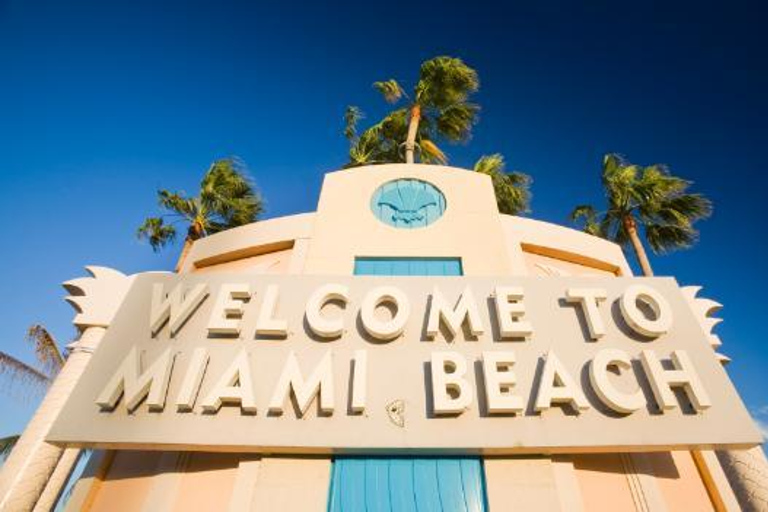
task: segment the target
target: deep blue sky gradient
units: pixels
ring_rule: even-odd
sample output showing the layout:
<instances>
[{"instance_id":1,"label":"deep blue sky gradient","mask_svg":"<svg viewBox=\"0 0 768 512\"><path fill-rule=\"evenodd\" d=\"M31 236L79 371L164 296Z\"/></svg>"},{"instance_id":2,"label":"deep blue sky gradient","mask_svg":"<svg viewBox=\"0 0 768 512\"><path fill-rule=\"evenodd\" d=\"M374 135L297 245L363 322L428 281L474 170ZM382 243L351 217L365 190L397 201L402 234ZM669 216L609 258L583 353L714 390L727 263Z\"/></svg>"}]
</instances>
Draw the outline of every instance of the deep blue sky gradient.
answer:
<instances>
[{"instance_id":1,"label":"deep blue sky gradient","mask_svg":"<svg viewBox=\"0 0 768 512\"><path fill-rule=\"evenodd\" d=\"M753 413L768 421L768 398L764 393L768 355L765 337L766 237L766 167L768 80L764 13L755 5L728 2L716 8L660 2L617 8L614 2L591 2L589 7L557 2L514 6L480 2L310 4L241 2L33 2L0 0L0 217L3 221L0 292L0 348L30 362L35 358L22 336L30 323L44 322L63 344L75 334L60 282L82 275L83 264L101 264L128 272L173 268L177 247L156 255L133 235L145 215L155 213L155 190L160 187L192 191L212 159L234 154L244 159L268 202L268 217L314 210L323 174L344 164L346 149L341 120L345 104L359 104L373 119L387 108L370 86L373 81L392 77L411 84L422 60L438 54L459 55L480 72L482 118L469 145L448 148L453 165L470 166L482 153L503 152L511 166L534 176L533 218L562 223L575 203L600 201L599 166L604 152L621 152L640 164L665 163L715 201L715 216L702 225L701 243L693 250L652 259L657 275L675 275L682 284L703 284L705 295L726 304L719 332L731 357L729 372ZM0 435L20 430L33 409L34 398L22 394L13 400L0 395Z\"/></svg>"}]
</instances>

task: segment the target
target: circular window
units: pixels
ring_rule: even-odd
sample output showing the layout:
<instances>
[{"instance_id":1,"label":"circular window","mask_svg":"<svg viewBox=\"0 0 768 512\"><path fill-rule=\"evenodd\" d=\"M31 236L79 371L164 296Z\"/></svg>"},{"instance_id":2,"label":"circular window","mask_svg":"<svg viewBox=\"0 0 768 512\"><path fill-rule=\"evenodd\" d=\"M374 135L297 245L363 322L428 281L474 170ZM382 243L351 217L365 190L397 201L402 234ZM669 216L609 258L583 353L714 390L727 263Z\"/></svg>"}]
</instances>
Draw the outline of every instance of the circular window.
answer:
<instances>
[{"instance_id":1,"label":"circular window","mask_svg":"<svg viewBox=\"0 0 768 512\"><path fill-rule=\"evenodd\" d=\"M435 186L425 181L414 179L398 179L386 183L380 186L373 195L371 202L371 208L375 216L381 221L393 227L410 229L428 226L442 216L446 207L445 197Z\"/></svg>"}]
</instances>

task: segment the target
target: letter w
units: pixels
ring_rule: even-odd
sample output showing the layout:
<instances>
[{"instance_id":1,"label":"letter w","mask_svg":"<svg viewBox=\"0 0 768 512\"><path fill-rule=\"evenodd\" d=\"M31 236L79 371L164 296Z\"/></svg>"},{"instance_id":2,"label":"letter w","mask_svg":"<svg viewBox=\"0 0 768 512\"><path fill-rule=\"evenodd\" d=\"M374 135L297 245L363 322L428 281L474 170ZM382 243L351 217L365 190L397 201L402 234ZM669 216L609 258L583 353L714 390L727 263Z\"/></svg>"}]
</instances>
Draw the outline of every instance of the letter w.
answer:
<instances>
[{"instance_id":1,"label":"letter w","mask_svg":"<svg viewBox=\"0 0 768 512\"><path fill-rule=\"evenodd\" d=\"M153 288L150 318L150 324L153 338L166 322L170 320L170 329L172 338L192 313L208 294L208 286L202 283L194 286L186 295L182 296L182 284L177 284L169 294L164 295L164 284L156 283Z\"/></svg>"}]
</instances>

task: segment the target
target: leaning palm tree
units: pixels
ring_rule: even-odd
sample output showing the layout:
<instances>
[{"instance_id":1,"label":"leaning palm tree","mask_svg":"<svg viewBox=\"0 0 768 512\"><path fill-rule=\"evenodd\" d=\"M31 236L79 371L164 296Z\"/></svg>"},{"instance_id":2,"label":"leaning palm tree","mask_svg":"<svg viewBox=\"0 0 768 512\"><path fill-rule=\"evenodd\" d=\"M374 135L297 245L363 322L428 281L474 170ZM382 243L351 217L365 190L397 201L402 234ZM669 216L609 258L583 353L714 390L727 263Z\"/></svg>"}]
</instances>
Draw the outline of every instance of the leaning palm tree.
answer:
<instances>
[{"instance_id":1,"label":"leaning palm tree","mask_svg":"<svg viewBox=\"0 0 768 512\"><path fill-rule=\"evenodd\" d=\"M190 197L183 192L172 192L163 189L158 191L158 203L167 213L161 216L147 218L137 231L137 236L141 239L147 239L154 251L158 251L174 239L177 233L175 223L182 222L186 227L186 235L183 249L177 265L178 271L194 241L209 235L235 227L254 222L263 211L263 202L246 173L245 165L239 160L232 157L215 161L203 177L198 195ZM169 224L165 219L172 219Z\"/></svg>"},{"instance_id":2,"label":"leaning palm tree","mask_svg":"<svg viewBox=\"0 0 768 512\"><path fill-rule=\"evenodd\" d=\"M652 250L657 254L692 246L698 240L698 232L694 227L695 222L707 218L712 212L712 203L700 194L688 193L691 182L672 175L665 165L657 164L645 167L632 164L618 154L609 154L604 157L602 175L602 181L607 199L607 210L600 212L590 205L578 205L570 215L572 222L582 222L584 231L616 242L624 246L632 245L644 275L652 276L653 272L641 238L641 231Z\"/></svg>"},{"instance_id":3,"label":"leaning palm tree","mask_svg":"<svg viewBox=\"0 0 768 512\"><path fill-rule=\"evenodd\" d=\"M0 353L0 374L3 378L5 384L10 388L21 385L27 390L42 393L48 388L64 364L65 358L51 334L42 325L34 324L27 330L26 340L33 345L38 364L34 366L25 363L1 350ZM11 435L0 439L0 460L4 460L10 452L18 439L20 435Z\"/></svg>"},{"instance_id":4,"label":"leaning palm tree","mask_svg":"<svg viewBox=\"0 0 768 512\"><path fill-rule=\"evenodd\" d=\"M382 94L387 102L397 105L404 97L409 104L391 112L380 122L365 131L358 137L349 137L355 133L347 131L351 144L349 166L360 165L356 162L368 163L393 162L400 161L400 146L405 145L405 161L412 164L418 147L421 161L427 163L445 163L447 158L436 142L441 139L454 143L465 141L471 136L472 127L476 123L479 106L469 101L469 97L479 89L479 81L476 71L468 66L459 58L439 56L422 63L419 78L409 97L399 83L393 79L374 83L374 87ZM359 118L351 117L355 124Z\"/></svg>"},{"instance_id":5,"label":"leaning palm tree","mask_svg":"<svg viewBox=\"0 0 768 512\"><path fill-rule=\"evenodd\" d=\"M532 179L529 175L517 171L507 172L503 155L498 153L483 156L474 164L474 171L490 176L494 189L498 208L500 213L511 215L519 215L530 211L530 201L531 197L530 186Z\"/></svg>"}]
</instances>

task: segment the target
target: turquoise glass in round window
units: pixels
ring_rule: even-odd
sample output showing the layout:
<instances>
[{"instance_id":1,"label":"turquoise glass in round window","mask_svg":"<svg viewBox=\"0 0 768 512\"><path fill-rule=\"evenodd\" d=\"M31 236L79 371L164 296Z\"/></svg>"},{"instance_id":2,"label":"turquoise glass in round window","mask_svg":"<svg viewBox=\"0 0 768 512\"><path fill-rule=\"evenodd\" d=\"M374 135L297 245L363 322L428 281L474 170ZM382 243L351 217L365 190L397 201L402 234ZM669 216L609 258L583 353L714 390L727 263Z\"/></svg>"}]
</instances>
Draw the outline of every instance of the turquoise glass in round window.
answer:
<instances>
[{"instance_id":1,"label":"turquoise glass in round window","mask_svg":"<svg viewBox=\"0 0 768 512\"><path fill-rule=\"evenodd\" d=\"M425 181L414 179L397 179L381 185L375 192L371 200L371 208L375 216L381 221L393 227L410 229L428 226L442 216L446 207L446 201L442 192L433 185Z\"/></svg>"}]
</instances>

